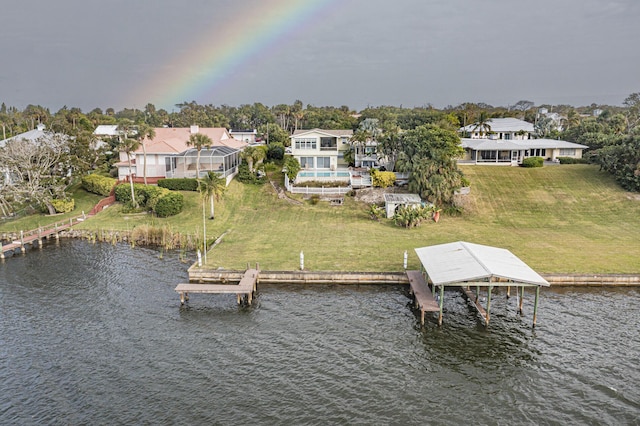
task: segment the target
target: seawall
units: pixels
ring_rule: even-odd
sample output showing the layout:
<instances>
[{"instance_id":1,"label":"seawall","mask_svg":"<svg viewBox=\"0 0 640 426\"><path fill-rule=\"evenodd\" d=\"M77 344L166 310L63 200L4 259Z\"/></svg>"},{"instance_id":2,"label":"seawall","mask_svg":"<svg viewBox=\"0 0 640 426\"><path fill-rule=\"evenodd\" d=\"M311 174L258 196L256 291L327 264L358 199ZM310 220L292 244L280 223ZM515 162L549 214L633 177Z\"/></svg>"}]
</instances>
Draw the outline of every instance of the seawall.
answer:
<instances>
[{"instance_id":1,"label":"seawall","mask_svg":"<svg viewBox=\"0 0 640 426\"><path fill-rule=\"evenodd\" d=\"M266 271L260 270L259 283L315 284L409 284L407 276L404 272L353 272L331 271ZM611 286L640 287L640 274L541 274L553 287L567 286ZM208 269L195 265L188 269L190 282L238 282L245 271Z\"/></svg>"}]
</instances>

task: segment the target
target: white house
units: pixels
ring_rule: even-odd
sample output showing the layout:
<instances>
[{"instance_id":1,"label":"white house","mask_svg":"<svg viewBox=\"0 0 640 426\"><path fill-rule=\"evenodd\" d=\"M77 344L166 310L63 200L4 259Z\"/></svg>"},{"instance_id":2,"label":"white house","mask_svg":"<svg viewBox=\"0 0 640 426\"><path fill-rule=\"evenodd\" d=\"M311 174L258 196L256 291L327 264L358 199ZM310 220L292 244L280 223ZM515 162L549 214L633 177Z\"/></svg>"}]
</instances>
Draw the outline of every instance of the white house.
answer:
<instances>
[{"instance_id":1,"label":"white house","mask_svg":"<svg viewBox=\"0 0 640 426\"><path fill-rule=\"evenodd\" d=\"M231 129L229 132L232 137L237 140L244 142L248 144L255 144L257 136L257 129L249 130L237 130Z\"/></svg>"},{"instance_id":2,"label":"white house","mask_svg":"<svg viewBox=\"0 0 640 426\"><path fill-rule=\"evenodd\" d=\"M458 131L471 136L461 138L461 144L465 151L464 157L459 161L463 163L507 165L516 165L521 164L523 159L530 157L540 157L553 162L559 157L582 158L583 152L588 146L560 140L546 139L533 139L534 127L531 123L513 118L496 118L489 121L490 131L480 130L475 123L464 127Z\"/></svg>"},{"instance_id":3,"label":"white house","mask_svg":"<svg viewBox=\"0 0 640 426\"><path fill-rule=\"evenodd\" d=\"M310 130L296 130L291 137L291 153L300 163L302 169L315 170L336 170L339 168L346 168L347 164L344 160L344 153L350 146L350 139L353 134L353 130L333 130L314 129Z\"/></svg>"}]
</instances>

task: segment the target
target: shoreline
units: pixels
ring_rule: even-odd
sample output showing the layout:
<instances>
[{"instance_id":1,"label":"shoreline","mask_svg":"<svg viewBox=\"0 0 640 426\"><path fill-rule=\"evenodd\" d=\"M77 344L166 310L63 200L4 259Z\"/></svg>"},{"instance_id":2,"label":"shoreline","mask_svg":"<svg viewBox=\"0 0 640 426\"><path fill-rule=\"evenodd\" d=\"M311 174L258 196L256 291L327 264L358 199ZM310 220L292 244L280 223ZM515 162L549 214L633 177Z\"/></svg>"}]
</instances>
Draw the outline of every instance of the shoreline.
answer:
<instances>
[{"instance_id":1,"label":"shoreline","mask_svg":"<svg viewBox=\"0 0 640 426\"><path fill-rule=\"evenodd\" d=\"M259 282L271 284L344 284L348 285L359 284L368 285L391 284L410 284L405 271L376 272L372 271L310 271L306 270L282 271L275 271L260 270ZM553 287L640 287L640 273L539 273ZM99 232L87 231L69 230L59 232L59 238L87 240L91 242L122 243L155 249L182 250L186 248L166 248L161 245L138 240L134 242L130 241L132 237L131 231L105 231ZM200 267L195 262L188 270L189 282L212 282L216 283L239 282L245 270L231 270Z\"/></svg>"},{"instance_id":2,"label":"shoreline","mask_svg":"<svg viewBox=\"0 0 640 426\"><path fill-rule=\"evenodd\" d=\"M267 271L259 270L259 283L276 284L341 284L348 285L410 284L406 272L354 272L332 271ZM548 281L551 287L640 287L640 274L539 274ZM199 267L195 264L188 269L190 282L226 283L231 282L239 282L245 271L233 270L209 269L205 267Z\"/></svg>"}]
</instances>

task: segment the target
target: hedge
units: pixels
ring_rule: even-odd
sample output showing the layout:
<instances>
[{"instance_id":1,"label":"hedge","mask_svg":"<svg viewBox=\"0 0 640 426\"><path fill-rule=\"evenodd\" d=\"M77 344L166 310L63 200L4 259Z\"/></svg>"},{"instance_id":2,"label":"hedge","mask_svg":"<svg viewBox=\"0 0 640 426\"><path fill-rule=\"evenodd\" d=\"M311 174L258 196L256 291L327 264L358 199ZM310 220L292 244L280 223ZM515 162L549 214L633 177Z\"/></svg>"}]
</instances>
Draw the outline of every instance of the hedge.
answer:
<instances>
[{"instance_id":1,"label":"hedge","mask_svg":"<svg viewBox=\"0 0 640 426\"><path fill-rule=\"evenodd\" d=\"M168 178L164 179L160 179L157 186L171 190L178 191L197 191L198 185L196 178Z\"/></svg>"},{"instance_id":2,"label":"hedge","mask_svg":"<svg viewBox=\"0 0 640 426\"><path fill-rule=\"evenodd\" d=\"M182 193L176 192L170 192L158 200L155 206L155 213L160 217L166 217L178 214L182 211L184 204L184 197Z\"/></svg>"},{"instance_id":3,"label":"hedge","mask_svg":"<svg viewBox=\"0 0 640 426\"><path fill-rule=\"evenodd\" d=\"M95 174L91 174L82 177L82 186L86 191L100 195L109 196L112 188L116 185L117 181L116 179Z\"/></svg>"},{"instance_id":4,"label":"hedge","mask_svg":"<svg viewBox=\"0 0 640 426\"><path fill-rule=\"evenodd\" d=\"M146 199L145 205L149 210L154 210L159 200L172 192L168 189L156 186L148 185L143 188L144 195L145 201Z\"/></svg>"},{"instance_id":5,"label":"hedge","mask_svg":"<svg viewBox=\"0 0 640 426\"><path fill-rule=\"evenodd\" d=\"M75 207L75 200L73 199L54 199L50 201L52 205L55 209L57 213L65 213L73 211Z\"/></svg>"},{"instance_id":6,"label":"hedge","mask_svg":"<svg viewBox=\"0 0 640 426\"><path fill-rule=\"evenodd\" d=\"M588 164L589 162L587 159L583 158L563 157L557 157L558 161L559 160L560 164Z\"/></svg>"},{"instance_id":7,"label":"hedge","mask_svg":"<svg viewBox=\"0 0 640 426\"><path fill-rule=\"evenodd\" d=\"M384 188L390 187L394 185L396 180L396 176L394 172L384 171L379 171L373 168L370 173L372 179L372 183L373 187L377 187Z\"/></svg>"},{"instance_id":8,"label":"hedge","mask_svg":"<svg viewBox=\"0 0 640 426\"><path fill-rule=\"evenodd\" d=\"M116 185L115 192L116 201L126 204L131 202L131 193L130 182L125 184ZM144 206L146 202L146 198L145 197L146 193L144 187L146 186L142 184L134 184L134 193L136 201L139 205Z\"/></svg>"},{"instance_id":9,"label":"hedge","mask_svg":"<svg viewBox=\"0 0 640 426\"><path fill-rule=\"evenodd\" d=\"M544 159L541 157L528 157L523 160L521 166L530 168L533 167L543 167Z\"/></svg>"}]
</instances>

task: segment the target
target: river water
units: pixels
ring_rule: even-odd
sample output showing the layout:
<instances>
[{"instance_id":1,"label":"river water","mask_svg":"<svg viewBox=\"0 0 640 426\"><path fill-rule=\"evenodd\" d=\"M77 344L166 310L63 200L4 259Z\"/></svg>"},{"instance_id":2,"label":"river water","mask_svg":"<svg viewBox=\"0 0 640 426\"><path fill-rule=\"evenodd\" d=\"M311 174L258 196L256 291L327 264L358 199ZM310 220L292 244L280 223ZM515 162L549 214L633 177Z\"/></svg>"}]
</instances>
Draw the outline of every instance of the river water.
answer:
<instances>
[{"instance_id":1,"label":"river water","mask_svg":"<svg viewBox=\"0 0 640 426\"><path fill-rule=\"evenodd\" d=\"M181 262L177 253L163 253L143 248L63 240L9 259L0 265L0 424L364 424L639 424L640 414L640 294L637 289L547 289L542 292L537 328L531 328L533 294L527 293L524 316L517 315L515 297L507 302L503 292L492 299L492 324L486 330L458 292L446 291L444 325L438 328L432 316L423 329L410 307L405 286L261 285L253 307L237 307L234 295L192 295L189 305L181 308L174 286L186 280L188 264Z\"/></svg>"}]
</instances>

